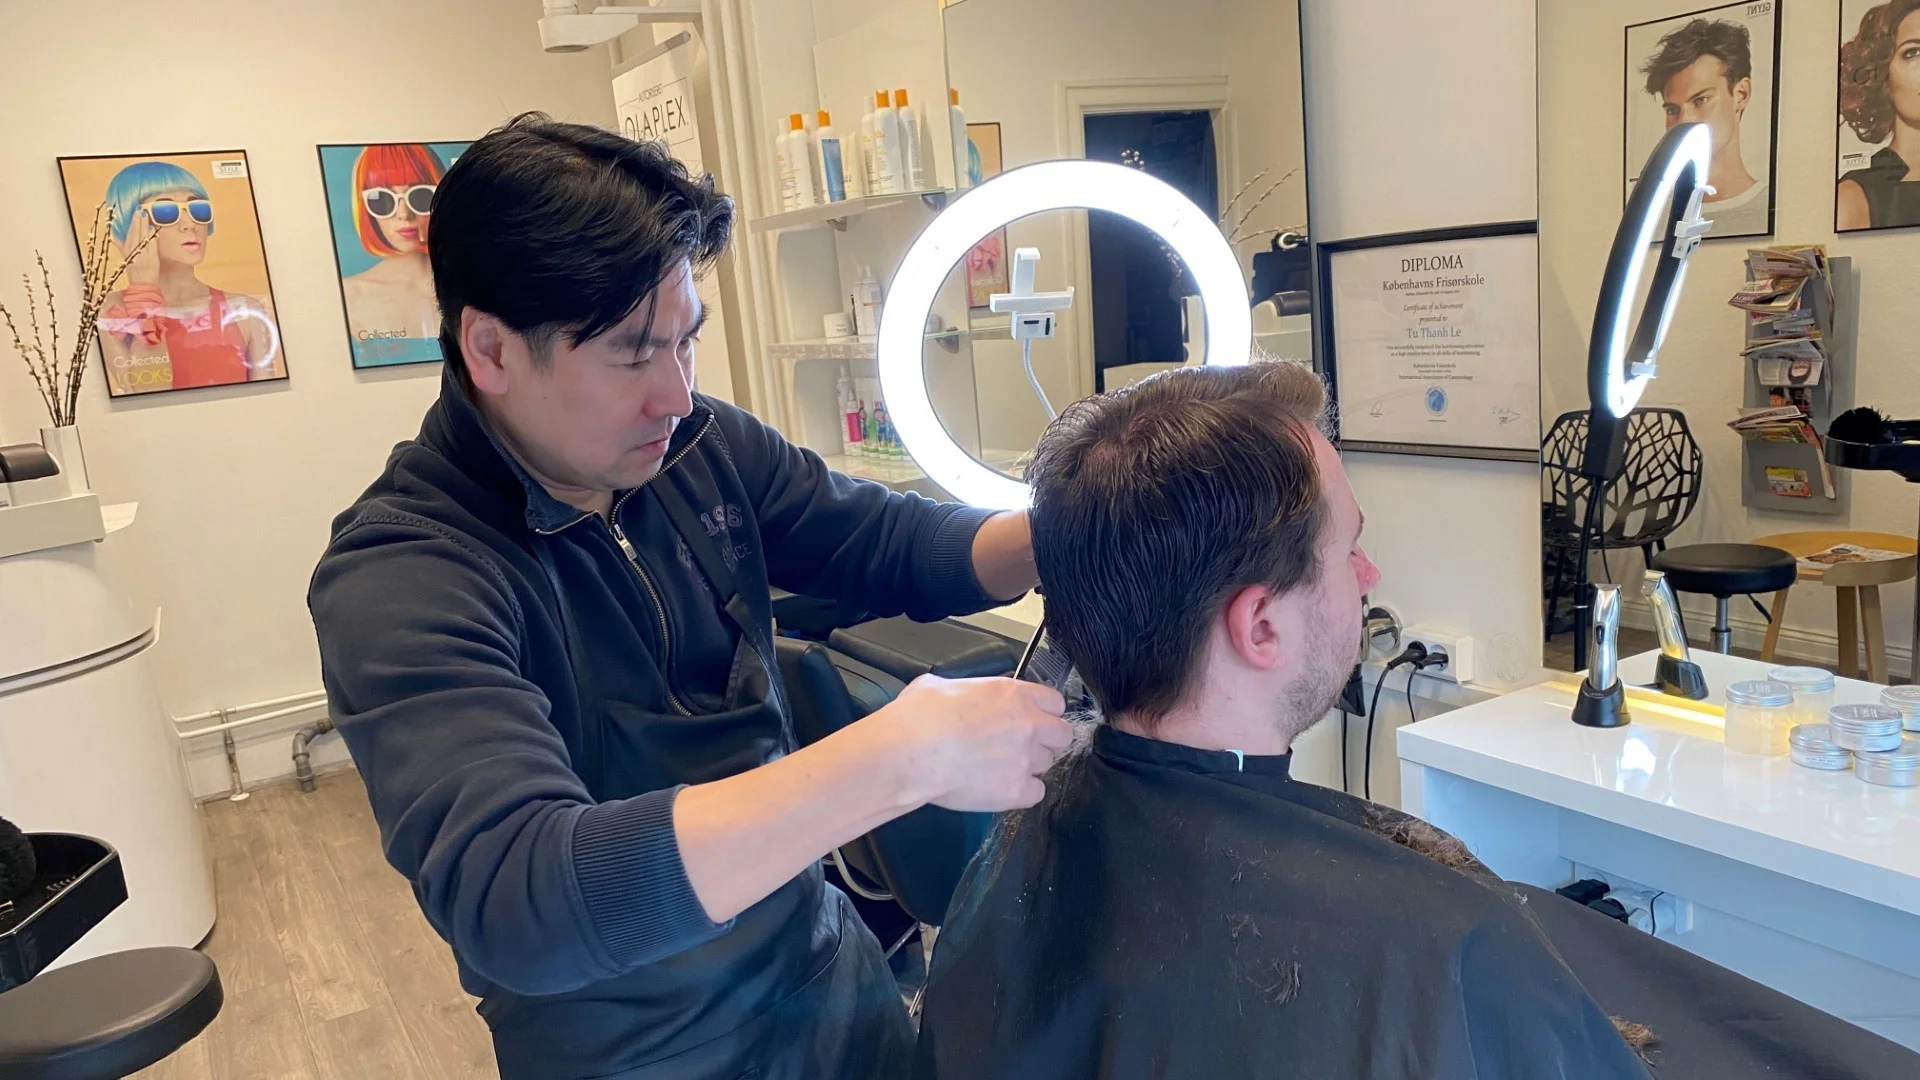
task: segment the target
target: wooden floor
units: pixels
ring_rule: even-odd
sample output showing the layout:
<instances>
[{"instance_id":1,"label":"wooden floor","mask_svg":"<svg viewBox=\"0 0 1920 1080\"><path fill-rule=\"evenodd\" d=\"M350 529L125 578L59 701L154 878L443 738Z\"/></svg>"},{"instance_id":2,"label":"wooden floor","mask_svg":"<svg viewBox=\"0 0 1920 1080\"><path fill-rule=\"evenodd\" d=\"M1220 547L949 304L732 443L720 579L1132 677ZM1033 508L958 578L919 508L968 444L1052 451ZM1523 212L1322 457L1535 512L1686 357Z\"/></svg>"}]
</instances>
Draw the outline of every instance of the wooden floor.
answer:
<instances>
[{"instance_id":1,"label":"wooden floor","mask_svg":"<svg viewBox=\"0 0 1920 1080\"><path fill-rule=\"evenodd\" d=\"M404 879L384 862L363 786L356 772L346 769L321 775L316 793L303 794L290 784L264 788L238 804L222 800L205 805L204 819L216 874L218 919L204 949L218 963L226 1002L214 1024L180 1052L137 1076L170 1080L366 1080L370 1078L497 1078L487 1030L459 985L449 949L426 924Z\"/></svg>"}]
</instances>

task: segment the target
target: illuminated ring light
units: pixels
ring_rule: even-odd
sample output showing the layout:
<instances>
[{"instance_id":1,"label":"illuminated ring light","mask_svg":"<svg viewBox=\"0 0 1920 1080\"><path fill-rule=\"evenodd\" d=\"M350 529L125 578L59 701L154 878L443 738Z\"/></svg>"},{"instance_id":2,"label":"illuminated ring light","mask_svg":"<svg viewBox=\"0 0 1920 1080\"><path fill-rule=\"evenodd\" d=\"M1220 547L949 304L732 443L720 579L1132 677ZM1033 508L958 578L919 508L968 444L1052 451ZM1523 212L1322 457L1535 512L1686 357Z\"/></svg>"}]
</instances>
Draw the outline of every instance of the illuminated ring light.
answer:
<instances>
[{"instance_id":1,"label":"illuminated ring light","mask_svg":"<svg viewBox=\"0 0 1920 1080\"><path fill-rule=\"evenodd\" d=\"M1624 418L1633 410L1654 373L1654 362L1669 325L1684 281L1686 263L1703 231L1696 198L1711 189L1706 186L1712 150L1710 130L1704 123L1687 123L1671 129L1655 147L1639 177L1616 234L1599 297L1589 355L1589 394L1592 405ZM1638 326L1629 344L1630 309L1637 295L1651 245L1663 237L1660 262ZM1686 249L1676 254L1675 248L1682 243Z\"/></svg>"},{"instance_id":2,"label":"illuminated ring light","mask_svg":"<svg viewBox=\"0 0 1920 1080\"><path fill-rule=\"evenodd\" d=\"M1036 213L1064 209L1101 210L1121 215L1152 231L1183 260L1204 304L1207 364L1238 365L1248 362L1252 339L1251 311L1238 260L1214 220L1175 188L1143 172L1115 164L1077 160L1057 160L1025 166L1000 174L968 192L935 217L909 248L895 276L883 312L877 347L879 374L891 421L905 448L931 480L956 498L982 508L1025 509L1030 499L1027 485L976 460L954 441L936 415L925 378L923 356L925 328L935 300L950 271L974 245L1000 227Z\"/></svg>"}]
</instances>

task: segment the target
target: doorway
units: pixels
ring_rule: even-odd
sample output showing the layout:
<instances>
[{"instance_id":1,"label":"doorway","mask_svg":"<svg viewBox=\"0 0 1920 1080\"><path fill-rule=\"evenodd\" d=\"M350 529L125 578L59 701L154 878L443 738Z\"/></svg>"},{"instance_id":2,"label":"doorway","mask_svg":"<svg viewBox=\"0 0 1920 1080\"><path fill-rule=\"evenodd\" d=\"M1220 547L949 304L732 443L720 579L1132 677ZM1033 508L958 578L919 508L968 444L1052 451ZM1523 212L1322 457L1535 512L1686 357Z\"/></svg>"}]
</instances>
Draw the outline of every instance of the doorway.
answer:
<instances>
[{"instance_id":1,"label":"doorway","mask_svg":"<svg viewBox=\"0 0 1920 1080\"><path fill-rule=\"evenodd\" d=\"M1187 359L1186 297L1194 292L1183 264L1152 232L1122 216L1090 210L1087 219L1095 389L1105 391L1107 369L1136 364L1181 364ZM1082 118L1086 158L1137 168L1175 187L1212 218L1218 217L1219 187L1218 149L1212 114L1207 109L1087 114Z\"/></svg>"}]
</instances>

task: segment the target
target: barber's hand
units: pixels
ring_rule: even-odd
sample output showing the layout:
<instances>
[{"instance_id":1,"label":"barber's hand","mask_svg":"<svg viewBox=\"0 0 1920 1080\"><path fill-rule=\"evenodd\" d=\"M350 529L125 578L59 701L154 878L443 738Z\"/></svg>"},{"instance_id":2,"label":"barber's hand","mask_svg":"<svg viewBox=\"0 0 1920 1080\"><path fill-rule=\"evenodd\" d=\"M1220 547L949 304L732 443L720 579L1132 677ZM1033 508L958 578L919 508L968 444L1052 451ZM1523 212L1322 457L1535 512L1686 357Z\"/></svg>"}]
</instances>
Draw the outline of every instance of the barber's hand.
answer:
<instances>
[{"instance_id":1,"label":"barber's hand","mask_svg":"<svg viewBox=\"0 0 1920 1080\"><path fill-rule=\"evenodd\" d=\"M952 680L929 676L915 680L891 703L860 723L873 725L892 744L916 803L929 803L958 811L998 812L1035 805L1045 795L1040 777L1072 743L1072 726L1062 719L1065 699L1051 688L1005 678Z\"/></svg>"}]
</instances>

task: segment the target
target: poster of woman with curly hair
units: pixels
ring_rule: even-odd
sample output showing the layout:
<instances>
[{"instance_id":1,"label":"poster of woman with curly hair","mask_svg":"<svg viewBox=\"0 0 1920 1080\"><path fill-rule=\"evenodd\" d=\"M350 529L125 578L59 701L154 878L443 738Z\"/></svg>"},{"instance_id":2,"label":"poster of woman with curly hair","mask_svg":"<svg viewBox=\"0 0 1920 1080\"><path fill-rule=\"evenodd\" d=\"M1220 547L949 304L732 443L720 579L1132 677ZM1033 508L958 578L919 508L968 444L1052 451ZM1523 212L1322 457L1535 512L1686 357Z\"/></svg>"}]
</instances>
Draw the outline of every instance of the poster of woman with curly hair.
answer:
<instances>
[{"instance_id":1,"label":"poster of woman with curly hair","mask_svg":"<svg viewBox=\"0 0 1920 1080\"><path fill-rule=\"evenodd\" d=\"M1920 226L1920 0L1843 0L1841 7L1839 85L1838 183L1836 190L1835 229L1839 232Z\"/></svg>"}]
</instances>

